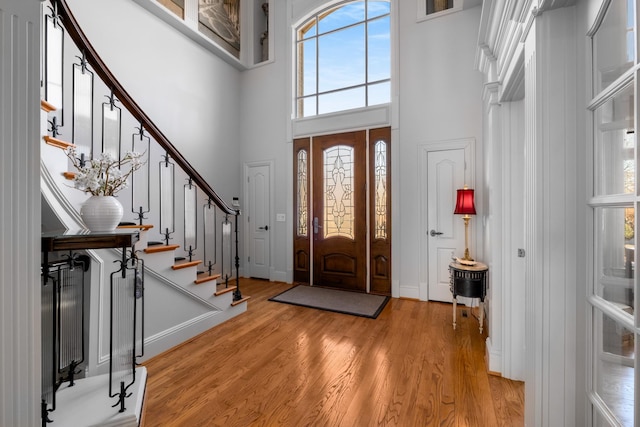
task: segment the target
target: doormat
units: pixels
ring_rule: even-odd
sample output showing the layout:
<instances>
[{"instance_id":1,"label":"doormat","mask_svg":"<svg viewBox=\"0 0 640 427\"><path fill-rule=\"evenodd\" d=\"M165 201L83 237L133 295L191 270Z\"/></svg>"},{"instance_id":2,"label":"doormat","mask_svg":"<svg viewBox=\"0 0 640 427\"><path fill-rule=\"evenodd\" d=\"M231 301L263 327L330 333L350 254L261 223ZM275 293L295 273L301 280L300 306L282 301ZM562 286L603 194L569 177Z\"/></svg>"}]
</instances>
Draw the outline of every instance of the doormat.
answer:
<instances>
[{"instance_id":1,"label":"doormat","mask_svg":"<svg viewBox=\"0 0 640 427\"><path fill-rule=\"evenodd\" d=\"M374 319L377 318L387 303L390 297L386 296L369 294L304 285L297 285L269 299L271 301L284 303L329 311Z\"/></svg>"}]
</instances>

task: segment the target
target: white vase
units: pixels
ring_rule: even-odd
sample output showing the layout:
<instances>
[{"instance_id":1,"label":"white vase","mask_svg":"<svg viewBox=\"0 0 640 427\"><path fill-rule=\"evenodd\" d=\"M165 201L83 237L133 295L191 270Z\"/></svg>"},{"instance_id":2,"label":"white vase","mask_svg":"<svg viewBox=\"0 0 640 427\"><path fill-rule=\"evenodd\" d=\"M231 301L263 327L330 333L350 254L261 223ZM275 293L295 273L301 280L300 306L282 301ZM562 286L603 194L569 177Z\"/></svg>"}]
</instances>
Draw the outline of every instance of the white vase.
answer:
<instances>
[{"instance_id":1,"label":"white vase","mask_svg":"<svg viewBox=\"0 0 640 427\"><path fill-rule=\"evenodd\" d=\"M123 208L120 202L114 196L91 196L82 206L80 212L83 221L88 229L92 231L113 231L117 227L121 220L123 215Z\"/></svg>"}]
</instances>

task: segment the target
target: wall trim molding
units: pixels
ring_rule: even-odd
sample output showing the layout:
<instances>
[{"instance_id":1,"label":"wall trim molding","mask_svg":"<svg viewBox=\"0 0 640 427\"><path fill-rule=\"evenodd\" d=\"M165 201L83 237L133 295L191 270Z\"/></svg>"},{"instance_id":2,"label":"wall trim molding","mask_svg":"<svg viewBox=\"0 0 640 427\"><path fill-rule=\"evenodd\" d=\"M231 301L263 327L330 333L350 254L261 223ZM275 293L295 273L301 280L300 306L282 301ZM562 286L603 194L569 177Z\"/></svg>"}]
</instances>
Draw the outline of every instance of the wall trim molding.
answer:
<instances>
[{"instance_id":1,"label":"wall trim molding","mask_svg":"<svg viewBox=\"0 0 640 427\"><path fill-rule=\"evenodd\" d=\"M0 127L0 158L2 162L0 188L2 209L0 213L0 238L2 250L2 268L0 272L0 353L3 375L0 384L0 426L35 426L41 424L41 389L42 383L41 344L41 292L42 280L39 266L41 239L41 204L39 166L41 156L39 130L41 125L40 94L40 66L41 6L40 1L6 0L0 7L0 95L0 116L2 120Z\"/></svg>"}]
</instances>

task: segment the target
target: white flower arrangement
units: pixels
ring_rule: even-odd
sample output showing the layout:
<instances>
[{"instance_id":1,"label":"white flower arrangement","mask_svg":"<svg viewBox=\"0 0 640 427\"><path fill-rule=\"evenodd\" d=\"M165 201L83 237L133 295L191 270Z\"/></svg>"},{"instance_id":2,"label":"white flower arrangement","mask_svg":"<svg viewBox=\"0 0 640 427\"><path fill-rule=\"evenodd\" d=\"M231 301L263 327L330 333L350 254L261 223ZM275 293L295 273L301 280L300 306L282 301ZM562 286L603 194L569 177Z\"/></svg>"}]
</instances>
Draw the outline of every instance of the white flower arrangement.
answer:
<instances>
[{"instance_id":1,"label":"white flower arrangement","mask_svg":"<svg viewBox=\"0 0 640 427\"><path fill-rule=\"evenodd\" d=\"M73 174L74 188L95 196L113 196L119 191L128 187L128 179L133 172L141 168L144 164L142 158L144 153L133 152L131 151L127 152L122 159L118 159L110 153L102 153L96 158L86 161L81 166L81 160L77 157L75 147L71 147L66 150L67 155L78 172Z\"/></svg>"}]
</instances>

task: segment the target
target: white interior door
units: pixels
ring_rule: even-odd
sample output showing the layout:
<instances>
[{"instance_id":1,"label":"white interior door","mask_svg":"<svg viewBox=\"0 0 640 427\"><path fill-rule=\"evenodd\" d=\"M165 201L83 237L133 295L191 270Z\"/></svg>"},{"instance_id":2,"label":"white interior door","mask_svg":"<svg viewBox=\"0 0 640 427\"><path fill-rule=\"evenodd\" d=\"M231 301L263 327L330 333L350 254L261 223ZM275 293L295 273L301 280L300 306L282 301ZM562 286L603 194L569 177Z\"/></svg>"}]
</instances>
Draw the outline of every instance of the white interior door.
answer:
<instances>
[{"instance_id":1,"label":"white interior door","mask_svg":"<svg viewBox=\"0 0 640 427\"><path fill-rule=\"evenodd\" d=\"M448 268L453 256L462 257L464 250L464 224L462 219L454 215L456 196L456 190L465 186L465 150L462 148L449 150L429 151L427 157L427 176L428 246L428 278L429 300L448 302L452 301Z\"/></svg>"},{"instance_id":2,"label":"white interior door","mask_svg":"<svg viewBox=\"0 0 640 427\"><path fill-rule=\"evenodd\" d=\"M270 165L250 165L248 168L248 174L247 178L248 184L248 214L249 246L247 264L249 277L269 279L270 259L270 187Z\"/></svg>"}]
</instances>

